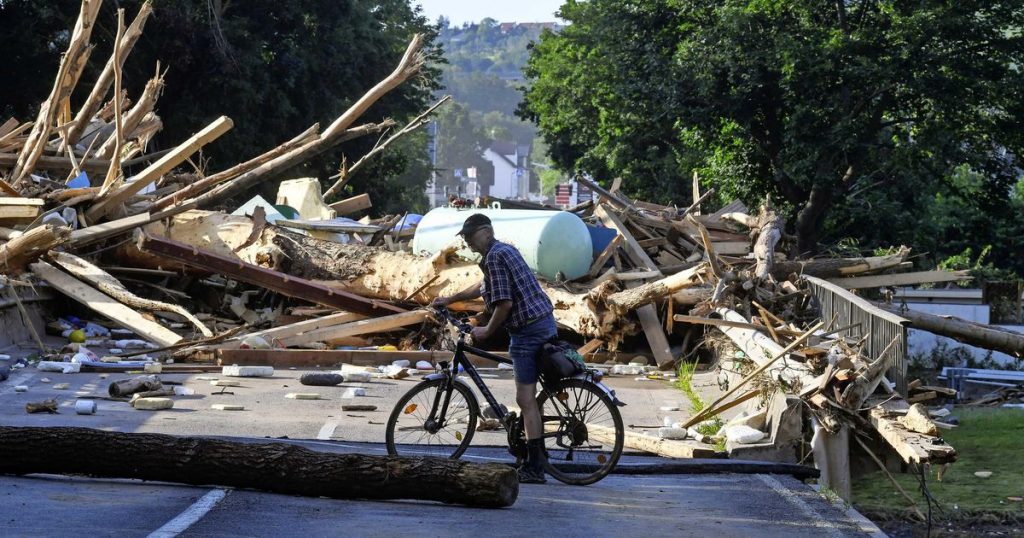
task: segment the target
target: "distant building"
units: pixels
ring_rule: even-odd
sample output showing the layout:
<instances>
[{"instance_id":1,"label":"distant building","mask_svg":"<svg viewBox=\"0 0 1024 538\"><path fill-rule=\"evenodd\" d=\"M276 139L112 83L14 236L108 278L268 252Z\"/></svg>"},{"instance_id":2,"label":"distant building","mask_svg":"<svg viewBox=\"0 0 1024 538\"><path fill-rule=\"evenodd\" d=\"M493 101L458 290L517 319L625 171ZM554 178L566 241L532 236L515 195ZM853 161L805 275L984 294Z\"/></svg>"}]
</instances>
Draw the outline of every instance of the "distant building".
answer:
<instances>
[{"instance_id":1,"label":"distant building","mask_svg":"<svg viewBox=\"0 0 1024 538\"><path fill-rule=\"evenodd\" d=\"M530 148L529 144L519 144L507 141L495 141L485 150L483 158L494 165L494 175L493 184L486 189L481 189L479 195L511 199L525 199L529 198L535 182L531 181L530 169L528 165Z\"/></svg>"},{"instance_id":2,"label":"distant building","mask_svg":"<svg viewBox=\"0 0 1024 538\"><path fill-rule=\"evenodd\" d=\"M596 195L589 187L579 184L577 181L573 180L568 182L559 184L555 186L555 204L564 208L569 208L585 202L596 199Z\"/></svg>"}]
</instances>

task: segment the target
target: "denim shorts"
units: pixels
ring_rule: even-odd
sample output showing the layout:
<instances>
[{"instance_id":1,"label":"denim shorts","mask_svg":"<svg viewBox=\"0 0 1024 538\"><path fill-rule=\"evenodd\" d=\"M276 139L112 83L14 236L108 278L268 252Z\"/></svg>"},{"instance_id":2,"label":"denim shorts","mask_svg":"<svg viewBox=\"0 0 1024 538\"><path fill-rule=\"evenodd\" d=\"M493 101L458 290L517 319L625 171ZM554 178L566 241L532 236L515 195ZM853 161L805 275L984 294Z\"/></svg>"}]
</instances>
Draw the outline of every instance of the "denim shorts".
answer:
<instances>
[{"instance_id":1,"label":"denim shorts","mask_svg":"<svg viewBox=\"0 0 1024 538\"><path fill-rule=\"evenodd\" d=\"M557 334L557 328L553 315L549 314L538 319L520 328L509 331L510 339L509 355L513 362L514 377L518 384L535 384L538 380L538 367L537 358L542 346Z\"/></svg>"}]
</instances>

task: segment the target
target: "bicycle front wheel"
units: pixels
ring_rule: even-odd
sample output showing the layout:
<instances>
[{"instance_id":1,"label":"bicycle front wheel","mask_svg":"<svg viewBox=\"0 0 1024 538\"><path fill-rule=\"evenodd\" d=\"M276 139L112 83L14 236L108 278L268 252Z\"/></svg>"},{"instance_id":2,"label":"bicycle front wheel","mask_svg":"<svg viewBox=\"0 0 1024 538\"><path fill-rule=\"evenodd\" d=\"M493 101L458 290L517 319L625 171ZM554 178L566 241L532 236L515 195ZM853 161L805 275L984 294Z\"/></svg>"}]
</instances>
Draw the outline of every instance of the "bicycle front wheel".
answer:
<instances>
[{"instance_id":1,"label":"bicycle front wheel","mask_svg":"<svg viewBox=\"0 0 1024 538\"><path fill-rule=\"evenodd\" d=\"M611 398L596 384L580 379L565 379L542 391L538 396L538 405L541 412L544 428L545 448L548 456L546 471L559 481L574 485L586 485L594 483L605 477L617 464L623 448L624 430L620 413Z\"/></svg>"},{"instance_id":2,"label":"bicycle front wheel","mask_svg":"<svg viewBox=\"0 0 1024 538\"><path fill-rule=\"evenodd\" d=\"M386 428L386 445L389 454L407 456L431 456L457 459L464 453L473 436L479 414L479 405L471 390L459 382L453 382L451 392L446 391L445 379L436 379L417 384L398 401L388 420ZM447 412L442 417L442 410L447 399Z\"/></svg>"}]
</instances>

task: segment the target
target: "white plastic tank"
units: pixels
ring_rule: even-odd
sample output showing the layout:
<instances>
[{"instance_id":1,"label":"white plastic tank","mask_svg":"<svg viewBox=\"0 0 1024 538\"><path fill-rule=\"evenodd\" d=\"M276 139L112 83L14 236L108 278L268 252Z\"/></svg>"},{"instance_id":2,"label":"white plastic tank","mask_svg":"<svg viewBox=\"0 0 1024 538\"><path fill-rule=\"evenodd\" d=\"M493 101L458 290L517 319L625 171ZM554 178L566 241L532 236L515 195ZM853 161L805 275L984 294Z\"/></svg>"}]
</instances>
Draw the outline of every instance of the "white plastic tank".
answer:
<instances>
[{"instance_id":1,"label":"white plastic tank","mask_svg":"<svg viewBox=\"0 0 1024 538\"><path fill-rule=\"evenodd\" d=\"M468 249L457 234L466 218L475 213L481 213L490 218L498 240L511 244L520 251L529 267L538 274L553 281L560 272L567 281L587 274L593 258L591 236L584 222L575 214L563 211L483 209L459 209L444 207L431 210L425 215L417 226L412 246L414 252L420 254L433 254L456 242L463 247L459 252L461 256L478 262L480 257Z\"/></svg>"}]
</instances>

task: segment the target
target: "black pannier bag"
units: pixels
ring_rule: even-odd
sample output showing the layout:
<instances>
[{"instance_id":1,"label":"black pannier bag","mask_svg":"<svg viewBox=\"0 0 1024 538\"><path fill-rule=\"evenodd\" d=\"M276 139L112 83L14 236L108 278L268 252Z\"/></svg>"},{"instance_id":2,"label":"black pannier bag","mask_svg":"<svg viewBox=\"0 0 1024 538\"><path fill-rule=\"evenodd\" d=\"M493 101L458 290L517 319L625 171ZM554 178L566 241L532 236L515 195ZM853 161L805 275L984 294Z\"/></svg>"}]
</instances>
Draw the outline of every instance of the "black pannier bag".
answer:
<instances>
[{"instance_id":1,"label":"black pannier bag","mask_svg":"<svg viewBox=\"0 0 1024 538\"><path fill-rule=\"evenodd\" d=\"M583 359L569 343L558 340L553 340L544 344L539 354L538 364L541 375L547 380L552 381L577 375L585 371Z\"/></svg>"}]
</instances>

